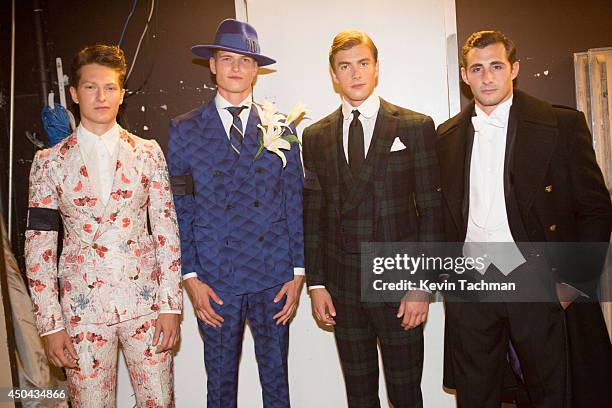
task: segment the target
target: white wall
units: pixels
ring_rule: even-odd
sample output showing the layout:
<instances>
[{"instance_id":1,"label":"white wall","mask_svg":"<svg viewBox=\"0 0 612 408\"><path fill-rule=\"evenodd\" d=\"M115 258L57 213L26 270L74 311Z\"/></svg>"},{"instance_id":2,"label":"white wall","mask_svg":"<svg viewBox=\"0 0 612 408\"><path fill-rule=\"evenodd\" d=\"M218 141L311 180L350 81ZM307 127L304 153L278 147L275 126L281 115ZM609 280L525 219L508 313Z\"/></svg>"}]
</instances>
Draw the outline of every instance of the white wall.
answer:
<instances>
[{"instance_id":1,"label":"white wall","mask_svg":"<svg viewBox=\"0 0 612 408\"><path fill-rule=\"evenodd\" d=\"M455 32L455 15L454 0L390 0L368 1L346 0L246 0L236 0L237 19L247 20L257 28L263 53L277 59L278 63L269 67L277 71L259 77L255 89L255 99L269 98L276 101L281 110L287 111L299 100L309 107L309 119L303 121L299 130L328 114L339 106L339 97L334 92L328 69L327 54L334 35L341 30L351 27L368 32L379 49L380 75L377 93L390 102L430 115L438 125L458 110L456 55L452 39ZM311 316L309 297L303 292L298 313L291 326L289 359L291 400L293 408L336 408L346 406L343 380L332 332L320 330ZM205 377L202 345L191 306L186 297L181 346L175 358L175 386L177 407L205 406ZM422 384L425 407L454 407L454 398L442 390L443 326L443 309L440 303L431 304L429 319L425 331L425 365ZM251 334L246 332L239 382L239 407L253 408L262 407L261 394ZM125 366L121 361L118 394L119 407L135 406ZM387 407L384 383L381 375L381 403Z\"/></svg>"}]
</instances>

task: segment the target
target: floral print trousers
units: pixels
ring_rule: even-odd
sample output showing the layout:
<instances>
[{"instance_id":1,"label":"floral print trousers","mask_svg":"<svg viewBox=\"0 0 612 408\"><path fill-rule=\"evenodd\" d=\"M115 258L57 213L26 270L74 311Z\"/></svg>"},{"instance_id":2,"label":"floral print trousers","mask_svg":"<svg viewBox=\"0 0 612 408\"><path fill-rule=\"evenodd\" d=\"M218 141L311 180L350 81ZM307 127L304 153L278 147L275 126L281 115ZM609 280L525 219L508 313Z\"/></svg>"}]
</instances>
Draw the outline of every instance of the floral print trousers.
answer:
<instances>
[{"instance_id":1,"label":"floral print trousers","mask_svg":"<svg viewBox=\"0 0 612 408\"><path fill-rule=\"evenodd\" d=\"M154 353L156 346L151 346L158 314L154 313L113 325L99 324L83 324L69 325L68 331L79 357L79 368L66 370L71 401L73 407L111 408L116 406L117 361L119 343L122 348L135 394L138 407L164 408L173 406L173 363L171 350L158 354ZM160 335L159 345L162 339Z\"/></svg>"}]
</instances>

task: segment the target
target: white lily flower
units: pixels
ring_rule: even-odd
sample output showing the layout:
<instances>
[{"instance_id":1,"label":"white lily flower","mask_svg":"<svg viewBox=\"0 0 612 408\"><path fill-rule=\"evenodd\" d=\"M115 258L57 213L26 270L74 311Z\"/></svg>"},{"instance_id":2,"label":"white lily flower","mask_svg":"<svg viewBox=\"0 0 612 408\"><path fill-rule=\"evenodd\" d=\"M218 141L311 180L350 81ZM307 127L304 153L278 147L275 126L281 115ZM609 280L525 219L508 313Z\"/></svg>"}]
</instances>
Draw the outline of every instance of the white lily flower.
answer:
<instances>
[{"instance_id":1,"label":"white lily flower","mask_svg":"<svg viewBox=\"0 0 612 408\"><path fill-rule=\"evenodd\" d=\"M290 150L290 143L287 141L281 138L277 138L268 146L266 146L267 150L272 152L278 155L282 161L283 165L283 169L285 167L287 162L286 159L285 154L279 149Z\"/></svg>"},{"instance_id":2,"label":"white lily flower","mask_svg":"<svg viewBox=\"0 0 612 408\"><path fill-rule=\"evenodd\" d=\"M301 103L299 103L295 105L291 111L287 116L285 122L287 125L294 122L297 118L298 119L301 115L306 113L306 108L305 104Z\"/></svg>"},{"instance_id":3,"label":"white lily flower","mask_svg":"<svg viewBox=\"0 0 612 408\"><path fill-rule=\"evenodd\" d=\"M257 127L261 130L260 147L260 152L264 148L280 157L284 168L287 162L285 155L281 150L291 150L290 142L283 137L284 129L289 127L289 124L299 118L305 111L305 105L301 104L297 104L292 110L290 114L286 116L276 111L275 105L267 99L261 105L255 104L259 115L261 124ZM254 159L256 159L260 153L258 152ZM295 135L288 135L293 137L296 141Z\"/></svg>"}]
</instances>

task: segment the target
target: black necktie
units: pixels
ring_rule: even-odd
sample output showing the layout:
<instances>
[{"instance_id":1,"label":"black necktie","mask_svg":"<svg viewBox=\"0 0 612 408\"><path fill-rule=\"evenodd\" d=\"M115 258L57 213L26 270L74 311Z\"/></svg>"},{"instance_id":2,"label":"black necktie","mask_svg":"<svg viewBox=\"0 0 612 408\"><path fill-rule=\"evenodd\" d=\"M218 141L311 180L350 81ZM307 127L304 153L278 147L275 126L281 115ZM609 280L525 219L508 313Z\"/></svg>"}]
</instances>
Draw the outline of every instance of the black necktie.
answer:
<instances>
[{"instance_id":1,"label":"black necktie","mask_svg":"<svg viewBox=\"0 0 612 408\"><path fill-rule=\"evenodd\" d=\"M358 110L352 110L353 119L349 126L348 149L349 164L353 177L356 178L365 159L364 136L362 124L358 118L360 114Z\"/></svg>"},{"instance_id":2,"label":"black necktie","mask_svg":"<svg viewBox=\"0 0 612 408\"><path fill-rule=\"evenodd\" d=\"M229 132L231 146L237 157L240 153L240 150L244 136L243 135L243 129L242 122L239 116L243 109L248 108L245 106L239 106L237 107L227 107L226 109L232 114L233 118L233 122Z\"/></svg>"}]
</instances>

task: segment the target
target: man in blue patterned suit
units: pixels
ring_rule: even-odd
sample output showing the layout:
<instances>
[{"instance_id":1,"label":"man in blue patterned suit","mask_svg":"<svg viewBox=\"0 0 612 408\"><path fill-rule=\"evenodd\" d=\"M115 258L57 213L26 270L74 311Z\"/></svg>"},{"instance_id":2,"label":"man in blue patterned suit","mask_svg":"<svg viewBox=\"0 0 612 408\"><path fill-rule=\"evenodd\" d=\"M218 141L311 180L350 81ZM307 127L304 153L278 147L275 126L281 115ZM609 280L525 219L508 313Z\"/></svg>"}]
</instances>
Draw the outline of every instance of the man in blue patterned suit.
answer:
<instances>
[{"instance_id":1,"label":"man in blue patterned suit","mask_svg":"<svg viewBox=\"0 0 612 408\"><path fill-rule=\"evenodd\" d=\"M287 362L288 342L288 323L295 309L304 271L302 212L303 173L298 146L294 143L285 154L288 163L283 167L280 157L266 150L257 156L260 135L257 125L261 123L252 99L252 86L260 66L272 64L274 60L261 54L256 31L247 23L227 19L218 26L214 44L192 46L193 54L209 59L211 72L216 76L217 93L213 101L173 120L169 132L169 167L179 222L184 269L183 280L195 309L205 348L205 363L208 380L207 406L218 408L236 407L238 370L245 322L248 318L253 334L265 408L289 407Z\"/></svg>"}]
</instances>

